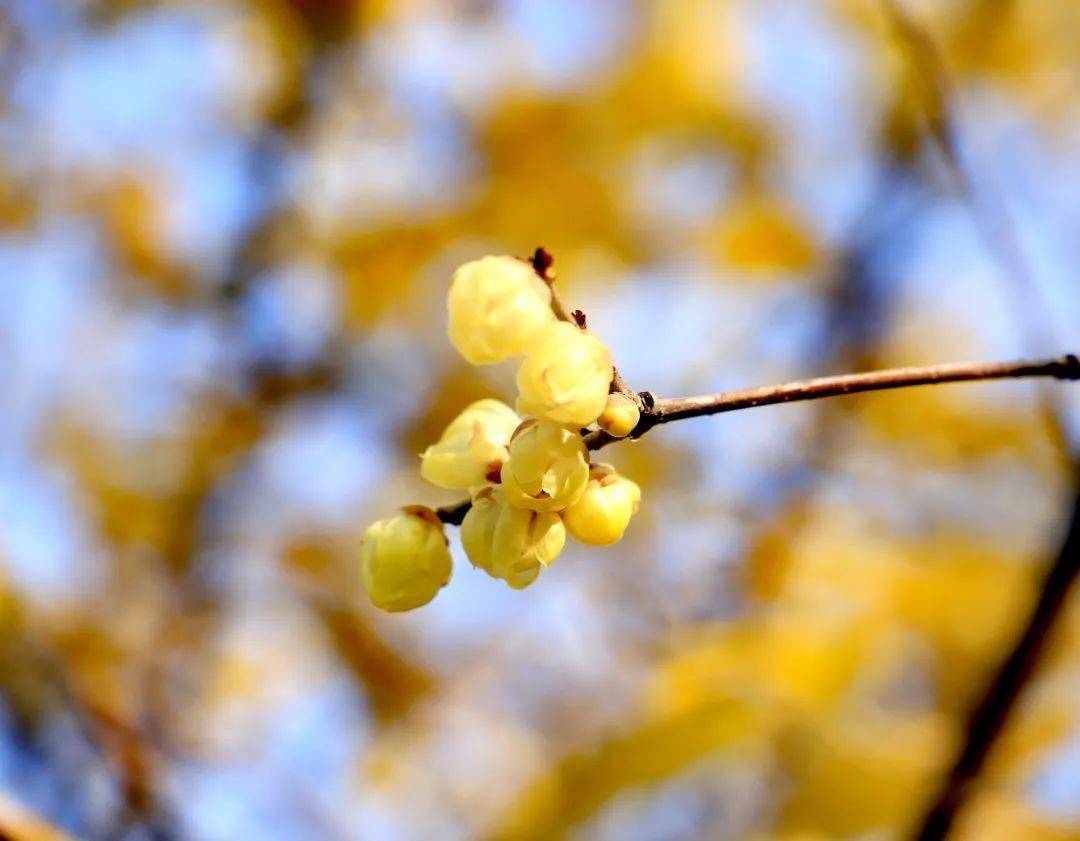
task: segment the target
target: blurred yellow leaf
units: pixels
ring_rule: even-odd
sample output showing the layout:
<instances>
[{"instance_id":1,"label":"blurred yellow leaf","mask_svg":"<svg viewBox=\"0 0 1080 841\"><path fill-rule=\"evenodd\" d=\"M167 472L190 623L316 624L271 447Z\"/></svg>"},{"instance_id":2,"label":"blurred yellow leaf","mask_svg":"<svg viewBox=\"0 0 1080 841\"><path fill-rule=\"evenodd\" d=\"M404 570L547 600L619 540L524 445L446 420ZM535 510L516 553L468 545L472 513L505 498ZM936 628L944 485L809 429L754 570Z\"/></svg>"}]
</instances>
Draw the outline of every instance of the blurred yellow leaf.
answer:
<instances>
[{"instance_id":1,"label":"blurred yellow leaf","mask_svg":"<svg viewBox=\"0 0 1080 841\"><path fill-rule=\"evenodd\" d=\"M345 544L322 534L295 538L285 548L283 560L287 569L295 575L298 589L304 596L310 609L322 625L337 656L366 694L376 715L384 721L401 716L437 688L436 678L421 666L410 662L381 637L378 630L362 613L351 606L345 594L358 589L357 579L344 567L354 562L352 540Z\"/></svg>"},{"instance_id":2,"label":"blurred yellow leaf","mask_svg":"<svg viewBox=\"0 0 1080 841\"><path fill-rule=\"evenodd\" d=\"M783 808L781 826L787 830L816 830L831 838L852 837L882 829L902 830L913 821L936 779L935 775L949 757L955 734L946 718L933 714L902 717L869 711L846 711L825 725L815 724L782 741L786 770L792 780L792 795Z\"/></svg>"},{"instance_id":3,"label":"blurred yellow leaf","mask_svg":"<svg viewBox=\"0 0 1080 841\"><path fill-rule=\"evenodd\" d=\"M3 792L0 792L0 835L8 841L74 841L73 837L34 814Z\"/></svg>"},{"instance_id":4,"label":"blurred yellow leaf","mask_svg":"<svg viewBox=\"0 0 1080 841\"><path fill-rule=\"evenodd\" d=\"M345 236L333 246L336 260L345 277L343 294L345 324L353 330L362 330L397 307L408 306L417 273L444 240L447 230L443 225L435 223L370 231L358 231Z\"/></svg>"},{"instance_id":5,"label":"blurred yellow leaf","mask_svg":"<svg viewBox=\"0 0 1080 841\"><path fill-rule=\"evenodd\" d=\"M1028 803L1011 794L991 791L974 799L968 808L959 816L954 835L957 841L1038 841L1078 841L1080 837L1080 826L1074 824L1056 823Z\"/></svg>"},{"instance_id":6,"label":"blurred yellow leaf","mask_svg":"<svg viewBox=\"0 0 1080 841\"><path fill-rule=\"evenodd\" d=\"M518 841L561 837L568 828L578 825L594 814L617 792L627 788L654 784L669 777L698 760L724 750L737 750L739 744L761 731L763 723L744 703L729 700L709 703L690 710L647 720L640 727L615 736L591 749L565 757L557 762L549 774L536 782L508 814L503 824L490 837Z\"/></svg>"},{"instance_id":7,"label":"blurred yellow leaf","mask_svg":"<svg viewBox=\"0 0 1080 841\"><path fill-rule=\"evenodd\" d=\"M907 554L910 563L897 581L896 601L899 617L931 641L940 659L939 688L945 708L963 710L1017 634L1034 597L1036 581L1034 568L1020 559L999 554L966 540L943 537L930 542L911 544Z\"/></svg>"},{"instance_id":8,"label":"blurred yellow leaf","mask_svg":"<svg viewBox=\"0 0 1080 841\"><path fill-rule=\"evenodd\" d=\"M775 199L752 196L740 199L721 216L709 237L715 238L714 249L720 259L736 269L761 276L810 271L819 260L818 250L809 227L794 209Z\"/></svg>"},{"instance_id":9,"label":"blurred yellow leaf","mask_svg":"<svg viewBox=\"0 0 1080 841\"><path fill-rule=\"evenodd\" d=\"M117 182L108 189L104 198L103 211L110 237L119 258L131 276L131 282L147 283L154 294L181 300L190 296L194 290L187 275L168 253L165 227L169 224L165 191L168 183L162 174L148 173L139 177L131 176Z\"/></svg>"}]
</instances>

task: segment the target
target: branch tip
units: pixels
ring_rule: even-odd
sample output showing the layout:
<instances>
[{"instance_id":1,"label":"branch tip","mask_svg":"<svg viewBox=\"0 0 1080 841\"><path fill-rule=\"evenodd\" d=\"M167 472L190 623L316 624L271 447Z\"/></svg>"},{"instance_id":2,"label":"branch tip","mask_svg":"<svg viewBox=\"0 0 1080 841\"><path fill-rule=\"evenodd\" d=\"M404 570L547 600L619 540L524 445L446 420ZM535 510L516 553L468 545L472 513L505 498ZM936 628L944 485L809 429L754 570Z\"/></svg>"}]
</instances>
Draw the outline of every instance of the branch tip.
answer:
<instances>
[{"instance_id":1,"label":"branch tip","mask_svg":"<svg viewBox=\"0 0 1080 841\"><path fill-rule=\"evenodd\" d=\"M1060 372L1056 375L1058 379L1075 381L1080 379L1080 358L1075 354L1067 354L1062 358L1061 363Z\"/></svg>"},{"instance_id":2,"label":"branch tip","mask_svg":"<svg viewBox=\"0 0 1080 841\"><path fill-rule=\"evenodd\" d=\"M658 398L649 390L635 394L627 389L623 392L639 400L642 411L640 422L627 438L637 440L657 426L676 421L765 406L877 391L951 383L1038 377L1049 377L1061 380L1080 380L1080 357L1073 353L1055 358L1027 361L996 363L952 363L940 365L889 369L862 373L839 375L687 398ZM437 509L438 518L445 524L460 525L472 504L467 501ZM601 429L582 435L588 451L597 451L626 438L615 438ZM613 383L617 392L626 386L616 372Z\"/></svg>"},{"instance_id":3,"label":"branch tip","mask_svg":"<svg viewBox=\"0 0 1080 841\"><path fill-rule=\"evenodd\" d=\"M538 246L528 261L541 278L550 283L554 281L555 277L553 269L554 258L547 250L542 247Z\"/></svg>"}]
</instances>

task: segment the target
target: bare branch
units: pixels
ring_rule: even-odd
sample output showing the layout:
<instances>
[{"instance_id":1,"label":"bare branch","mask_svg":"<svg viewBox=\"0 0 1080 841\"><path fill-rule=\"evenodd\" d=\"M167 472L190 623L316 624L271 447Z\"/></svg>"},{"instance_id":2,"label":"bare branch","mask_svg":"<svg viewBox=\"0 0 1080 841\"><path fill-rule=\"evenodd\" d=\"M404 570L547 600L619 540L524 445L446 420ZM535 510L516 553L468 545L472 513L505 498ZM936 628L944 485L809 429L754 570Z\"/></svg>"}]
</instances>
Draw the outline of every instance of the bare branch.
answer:
<instances>
[{"instance_id":1,"label":"bare branch","mask_svg":"<svg viewBox=\"0 0 1080 841\"><path fill-rule=\"evenodd\" d=\"M805 401L852 394L934 384L1020 378L1043 377L1065 380L1080 380L1080 357L1070 354L1049 359L998 363L952 363L933 366L897 368L864 373L847 374L695 397L675 398L655 398L650 395L642 401L645 406L640 423L630 437L639 438L656 426L676 421L775 404ZM459 525L472 503L464 502L438 509L437 513L444 523ZM595 451L619 440L600 430L585 436L586 447Z\"/></svg>"},{"instance_id":2,"label":"bare branch","mask_svg":"<svg viewBox=\"0 0 1080 841\"><path fill-rule=\"evenodd\" d=\"M1051 637L1054 626L1068 602L1068 596L1080 573L1080 492L1075 498L1071 521L1063 544L1041 587L1039 599L1026 626L1009 655L990 682L987 691L969 718L963 748L946 777L913 838L917 841L941 841L946 838L999 736L1007 725L1025 686L1032 676Z\"/></svg>"},{"instance_id":3,"label":"bare branch","mask_svg":"<svg viewBox=\"0 0 1080 841\"><path fill-rule=\"evenodd\" d=\"M556 275L553 268L554 258L544 247L537 247L527 262L531 265L536 273L548 286L551 292L551 308L557 319L569 323L576 324L584 330L584 315L578 311L570 312L563 302L555 286Z\"/></svg>"},{"instance_id":4,"label":"bare branch","mask_svg":"<svg viewBox=\"0 0 1080 841\"><path fill-rule=\"evenodd\" d=\"M1080 378L1080 361L1074 354L1053 359L999 363L954 363L922 367L910 367L826 377L776 386L770 386L709 396L658 400L653 411L657 424L693 417L774 404L816 399L833 396L922 385L1009 378L1040 377L1075 380Z\"/></svg>"},{"instance_id":5,"label":"bare branch","mask_svg":"<svg viewBox=\"0 0 1080 841\"><path fill-rule=\"evenodd\" d=\"M631 436L638 439L655 426L679 420L782 403L796 402L857 393L943 383L1031 377L1048 377L1065 380L1080 380L1080 360L1074 354L1050 359L999 363L953 363L933 366L890 369L866 373L839 375L783 384L688 398L656 398L651 410L643 414L641 423ZM590 449L597 450L617 440L602 433L591 433L586 440Z\"/></svg>"},{"instance_id":6,"label":"bare branch","mask_svg":"<svg viewBox=\"0 0 1080 841\"><path fill-rule=\"evenodd\" d=\"M448 525L461 525L472 504L471 500L464 500L464 501L436 509L436 514L442 522Z\"/></svg>"}]
</instances>

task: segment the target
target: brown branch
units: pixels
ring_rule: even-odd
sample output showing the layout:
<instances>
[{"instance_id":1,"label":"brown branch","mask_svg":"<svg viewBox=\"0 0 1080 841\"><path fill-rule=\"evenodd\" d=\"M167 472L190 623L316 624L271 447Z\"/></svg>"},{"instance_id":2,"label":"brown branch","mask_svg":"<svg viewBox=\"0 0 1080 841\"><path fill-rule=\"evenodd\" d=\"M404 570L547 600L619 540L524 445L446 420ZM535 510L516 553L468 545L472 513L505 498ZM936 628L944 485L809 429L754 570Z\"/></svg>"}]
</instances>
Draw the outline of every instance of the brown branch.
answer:
<instances>
[{"instance_id":1,"label":"brown branch","mask_svg":"<svg viewBox=\"0 0 1080 841\"><path fill-rule=\"evenodd\" d=\"M802 401L834 396L923 385L1008 378L1051 377L1058 379L1080 379L1080 359L1073 355L1043 360L996 363L954 363L922 367L910 367L818 378L804 381L707 396L657 400L651 414L655 418L654 425L687 418L780 403Z\"/></svg>"},{"instance_id":2,"label":"brown branch","mask_svg":"<svg viewBox=\"0 0 1080 841\"><path fill-rule=\"evenodd\" d=\"M587 330L587 318L584 312L580 310L570 311L561 298L555 285L556 276L553 268L554 257L542 247L537 247L528 261L538 275L549 287L551 294L551 309L558 320L577 325L582 330ZM622 394L635 401L642 408L641 399L628 385L617 368L613 368L613 377L610 392Z\"/></svg>"},{"instance_id":3,"label":"brown branch","mask_svg":"<svg viewBox=\"0 0 1080 841\"><path fill-rule=\"evenodd\" d=\"M436 509L436 513L441 521L448 525L461 525L472 504L471 500L464 500L464 501L451 505L444 506Z\"/></svg>"},{"instance_id":4,"label":"brown branch","mask_svg":"<svg viewBox=\"0 0 1080 841\"><path fill-rule=\"evenodd\" d=\"M552 309L558 319L573 324L580 324L574 316L574 314L568 312L559 295L553 282L549 282L549 286L552 296L551 303Z\"/></svg>"},{"instance_id":5,"label":"brown branch","mask_svg":"<svg viewBox=\"0 0 1080 841\"><path fill-rule=\"evenodd\" d=\"M645 406L644 402L641 396L632 390L617 368L613 368L613 377L610 389L612 394L622 394L635 402L640 410L644 410Z\"/></svg>"},{"instance_id":6,"label":"brown branch","mask_svg":"<svg viewBox=\"0 0 1080 841\"><path fill-rule=\"evenodd\" d=\"M1080 574L1080 491L1075 498L1070 524L1060 552L1045 578L1038 601L1027 624L1011 652L992 679L983 697L973 711L967 725L963 748L950 770L913 838L917 841L940 841L947 836L958 814L971 795L973 786L999 736L1005 728L1026 684L1034 672L1050 640L1053 627L1065 609L1068 595Z\"/></svg>"},{"instance_id":7,"label":"brown branch","mask_svg":"<svg viewBox=\"0 0 1080 841\"><path fill-rule=\"evenodd\" d=\"M584 329L584 315L578 311L570 312L563 302L555 286L556 275L553 268L554 258L549 252L542 247L537 247L527 262L531 265L536 273L549 287L551 294L551 307L553 312L558 320L574 324Z\"/></svg>"},{"instance_id":8,"label":"brown branch","mask_svg":"<svg viewBox=\"0 0 1080 841\"><path fill-rule=\"evenodd\" d=\"M655 398L643 392L644 409L640 423L630 437L639 438L656 426L675 421L776 404L805 401L858 393L934 384L1016 378L1047 377L1063 380L1080 380L1080 357L1069 355L1041 360L995 363L954 363L932 366L889 369L874 372L840 375L703 396L680 398ZM436 510L443 523L459 525L472 503L465 501ZM584 436L588 449L595 451L619 440L600 430Z\"/></svg>"},{"instance_id":9,"label":"brown branch","mask_svg":"<svg viewBox=\"0 0 1080 841\"><path fill-rule=\"evenodd\" d=\"M1071 355L1042 360L999 363L953 363L933 366L890 369L866 373L839 375L789 383L687 398L655 398L651 410L646 411L632 437L639 438L655 426L679 420L783 403L796 402L850 394L943 383L1033 377L1049 377L1065 380L1080 380L1080 359ZM603 433L592 433L585 439L590 449L597 450L617 440Z\"/></svg>"}]
</instances>

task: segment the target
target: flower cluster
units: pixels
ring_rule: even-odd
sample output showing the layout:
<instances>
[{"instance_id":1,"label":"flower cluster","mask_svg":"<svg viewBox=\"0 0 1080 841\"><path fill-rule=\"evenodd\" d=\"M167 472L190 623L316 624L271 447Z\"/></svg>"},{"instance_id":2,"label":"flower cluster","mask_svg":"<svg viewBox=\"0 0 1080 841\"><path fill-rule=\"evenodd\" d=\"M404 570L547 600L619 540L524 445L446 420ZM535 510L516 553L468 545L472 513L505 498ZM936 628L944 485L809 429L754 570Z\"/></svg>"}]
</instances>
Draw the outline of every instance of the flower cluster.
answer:
<instances>
[{"instance_id":1,"label":"flower cluster","mask_svg":"<svg viewBox=\"0 0 1080 841\"><path fill-rule=\"evenodd\" d=\"M568 533L585 544L603 546L619 541L640 504L640 487L605 464L592 464L582 433L592 427L625 438L638 424L641 412L632 397L613 391L612 355L602 341L578 325L556 318L552 288L531 263L508 256L488 256L461 266L452 277L448 298L450 341L471 364L491 364L520 356L516 410L497 400L481 400L467 407L421 456L421 476L441 488L468 492L472 504L462 523L462 544L472 564L517 590L529 586L563 551ZM442 521L432 509L409 506L397 517L375 523L365 533L361 555L361 580L374 605L389 611L409 610L429 602L450 579L451 561Z\"/></svg>"}]
</instances>

